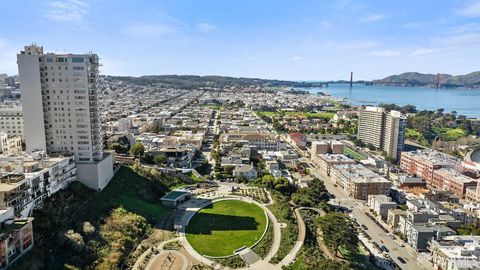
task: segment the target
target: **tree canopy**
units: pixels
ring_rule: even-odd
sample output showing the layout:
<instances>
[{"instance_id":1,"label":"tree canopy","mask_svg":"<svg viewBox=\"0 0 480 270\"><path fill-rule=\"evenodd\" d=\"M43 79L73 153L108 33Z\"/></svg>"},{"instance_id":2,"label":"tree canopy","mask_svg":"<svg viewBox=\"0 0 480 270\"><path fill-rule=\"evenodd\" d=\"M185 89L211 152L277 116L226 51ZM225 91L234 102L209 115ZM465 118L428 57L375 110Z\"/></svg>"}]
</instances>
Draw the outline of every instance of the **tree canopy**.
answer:
<instances>
[{"instance_id":1,"label":"tree canopy","mask_svg":"<svg viewBox=\"0 0 480 270\"><path fill-rule=\"evenodd\" d=\"M353 253L357 251L358 245L358 238L357 233L351 221L348 216L342 213L338 212L332 212L318 219L319 226L323 234L323 238L327 246L332 249L335 255L336 255L340 247L345 248L349 253Z\"/></svg>"},{"instance_id":2,"label":"tree canopy","mask_svg":"<svg viewBox=\"0 0 480 270\"><path fill-rule=\"evenodd\" d=\"M136 157L140 157L144 154L145 148L143 144L139 142L136 142L130 149L130 154L136 158Z\"/></svg>"}]
</instances>

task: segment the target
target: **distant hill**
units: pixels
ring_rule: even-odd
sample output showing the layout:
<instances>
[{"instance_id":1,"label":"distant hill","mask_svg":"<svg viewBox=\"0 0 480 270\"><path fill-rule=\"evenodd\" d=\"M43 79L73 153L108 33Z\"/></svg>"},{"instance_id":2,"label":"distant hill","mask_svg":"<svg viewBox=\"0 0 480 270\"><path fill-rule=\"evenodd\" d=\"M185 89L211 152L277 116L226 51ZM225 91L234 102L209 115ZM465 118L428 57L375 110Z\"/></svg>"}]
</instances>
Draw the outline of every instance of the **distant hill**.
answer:
<instances>
[{"instance_id":1,"label":"distant hill","mask_svg":"<svg viewBox=\"0 0 480 270\"><path fill-rule=\"evenodd\" d=\"M465 75L461 75L455 76L449 78L444 82L445 86L465 86L476 87L480 87L480 71L476 71Z\"/></svg>"},{"instance_id":2,"label":"distant hill","mask_svg":"<svg viewBox=\"0 0 480 270\"><path fill-rule=\"evenodd\" d=\"M252 87L259 86L282 87L317 87L322 85L322 83L314 82L285 81L281 80L275 80L251 78L220 76L207 76L185 75L148 75L146 76L135 77L125 76L107 76L106 78L126 81L142 85L146 85L154 83L161 84L168 87L169 86L177 88L189 89L205 87L219 88L226 87Z\"/></svg>"},{"instance_id":3,"label":"distant hill","mask_svg":"<svg viewBox=\"0 0 480 270\"><path fill-rule=\"evenodd\" d=\"M415 72L408 72L397 75L392 75L379 80L375 80L371 83L385 85L408 86L435 86L437 82L437 74L426 74ZM440 86L448 88L453 87L472 87L476 88L480 87L480 71L478 71L463 75L453 76L449 74L440 74Z\"/></svg>"}]
</instances>

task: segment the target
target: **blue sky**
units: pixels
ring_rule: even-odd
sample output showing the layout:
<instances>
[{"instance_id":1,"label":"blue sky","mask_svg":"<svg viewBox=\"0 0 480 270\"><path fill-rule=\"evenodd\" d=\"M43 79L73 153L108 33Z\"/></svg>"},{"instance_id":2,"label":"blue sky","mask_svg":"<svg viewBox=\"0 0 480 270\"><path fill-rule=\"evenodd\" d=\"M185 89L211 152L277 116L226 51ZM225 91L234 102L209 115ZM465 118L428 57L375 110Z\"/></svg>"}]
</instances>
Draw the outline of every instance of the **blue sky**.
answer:
<instances>
[{"instance_id":1,"label":"blue sky","mask_svg":"<svg viewBox=\"0 0 480 270\"><path fill-rule=\"evenodd\" d=\"M159 1L93 0L1 0L3 14L0 18L0 73L17 74L16 54L24 45L34 42L44 46L45 51L96 52L102 58L102 74L125 75L172 74L223 75L297 80L328 80L347 79L351 70L355 73L355 79L373 79L408 71L461 74L480 69L480 0L376 0L314 0L163 0Z\"/></svg>"}]
</instances>

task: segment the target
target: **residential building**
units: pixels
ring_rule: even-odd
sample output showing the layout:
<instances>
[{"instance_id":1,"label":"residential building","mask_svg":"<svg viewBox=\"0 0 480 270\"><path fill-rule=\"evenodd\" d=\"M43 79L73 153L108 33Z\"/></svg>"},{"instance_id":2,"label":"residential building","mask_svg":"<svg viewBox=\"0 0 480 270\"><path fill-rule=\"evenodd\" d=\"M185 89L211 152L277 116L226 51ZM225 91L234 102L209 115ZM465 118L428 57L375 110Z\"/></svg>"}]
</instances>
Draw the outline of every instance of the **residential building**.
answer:
<instances>
[{"instance_id":1,"label":"residential building","mask_svg":"<svg viewBox=\"0 0 480 270\"><path fill-rule=\"evenodd\" d=\"M400 158L400 154L403 149L405 128L406 124L406 117L397 111L386 112L384 108L368 106L366 108L360 111L358 125L358 137L363 143L372 145L376 148L386 152L389 157L396 159Z\"/></svg>"},{"instance_id":2,"label":"residential building","mask_svg":"<svg viewBox=\"0 0 480 270\"><path fill-rule=\"evenodd\" d=\"M368 195L380 195L378 194L388 195L390 191L391 183L390 181L359 164L343 164L339 165L333 165L330 172L331 179L337 183L338 185L348 193L351 198L366 200Z\"/></svg>"},{"instance_id":3,"label":"residential building","mask_svg":"<svg viewBox=\"0 0 480 270\"><path fill-rule=\"evenodd\" d=\"M22 107L14 104L12 105L8 105L0 106L0 130L4 131L7 135L12 136L17 136L24 137L24 129L23 118Z\"/></svg>"},{"instance_id":4,"label":"residential building","mask_svg":"<svg viewBox=\"0 0 480 270\"><path fill-rule=\"evenodd\" d=\"M455 235L451 236L447 236L440 240L431 240L430 249L432 257L432 261L434 269L451 270L461 270L480 269L480 236L464 236Z\"/></svg>"},{"instance_id":5,"label":"residential building","mask_svg":"<svg viewBox=\"0 0 480 270\"><path fill-rule=\"evenodd\" d=\"M73 154L78 167L78 180L89 187L98 190L103 189L113 177L113 159L111 155L102 151L102 139L100 135L100 128L98 104L99 91L97 83L98 75L99 59L96 54L64 54L44 53L43 48L35 45L29 45L17 55L20 82L25 134L26 152L42 151L51 154Z\"/></svg>"},{"instance_id":6,"label":"residential building","mask_svg":"<svg viewBox=\"0 0 480 270\"><path fill-rule=\"evenodd\" d=\"M321 169L327 173L327 175L330 175L330 172L333 165L350 164L356 164L356 161L342 154L319 154L315 156L311 156L312 161Z\"/></svg>"},{"instance_id":7,"label":"residential building","mask_svg":"<svg viewBox=\"0 0 480 270\"><path fill-rule=\"evenodd\" d=\"M399 209L389 209L387 213L387 223L390 228L393 229L397 228L399 223L400 217L403 216L403 218L406 214L406 211Z\"/></svg>"},{"instance_id":8,"label":"residential building","mask_svg":"<svg viewBox=\"0 0 480 270\"><path fill-rule=\"evenodd\" d=\"M441 168L455 168L460 163L457 159L451 156L432 150L420 150L412 152L401 152L400 166L403 171L409 174L418 176L427 182L427 186L434 186L433 179L434 170L437 170Z\"/></svg>"},{"instance_id":9,"label":"residential building","mask_svg":"<svg viewBox=\"0 0 480 270\"><path fill-rule=\"evenodd\" d=\"M4 131L0 131L0 154L5 155L17 155L21 153L22 151L22 142L21 137L17 136L11 136L7 135Z\"/></svg>"},{"instance_id":10,"label":"residential building","mask_svg":"<svg viewBox=\"0 0 480 270\"><path fill-rule=\"evenodd\" d=\"M233 171L233 176L235 177L244 178L248 180L253 180L257 178L257 172L254 166L249 164L241 164L243 165L238 165Z\"/></svg>"},{"instance_id":11,"label":"residential building","mask_svg":"<svg viewBox=\"0 0 480 270\"><path fill-rule=\"evenodd\" d=\"M434 170L432 179L431 184L433 187L449 191L451 192L460 198L465 198L467 188L473 189L477 187L478 180L465 176L454 170L450 169L446 169L442 168L443 169Z\"/></svg>"},{"instance_id":12,"label":"residential building","mask_svg":"<svg viewBox=\"0 0 480 270\"><path fill-rule=\"evenodd\" d=\"M6 269L14 263L18 259L33 247L34 242L32 222L34 218L14 218L13 212L3 209L0 209L0 222L1 226L0 235L0 269Z\"/></svg>"},{"instance_id":13,"label":"residential building","mask_svg":"<svg viewBox=\"0 0 480 270\"><path fill-rule=\"evenodd\" d=\"M306 149L306 138L304 134L300 133L290 133L287 138L288 139L290 143L292 143L301 149Z\"/></svg>"},{"instance_id":14,"label":"residential building","mask_svg":"<svg viewBox=\"0 0 480 270\"><path fill-rule=\"evenodd\" d=\"M440 240L446 236L455 235L455 231L445 226L432 226L425 224L413 224L407 232L406 231L407 242L414 250L419 251L425 251L428 249L430 241L435 240Z\"/></svg>"},{"instance_id":15,"label":"residential building","mask_svg":"<svg viewBox=\"0 0 480 270\"><path fill-rule=\"evenodd\" d=\"M67 157L42 157L38 152L30 156L0 157L0 209L8 208L12 208L15 216L21 216L26 217L30 216L33 209L40 206L44 199L65 188L72 182L76 180L76 175L77 171L73 156Z\"/></svg>"},{"instance_id":16,"label":"residential building","mask_svg":"<svg viewBox=\"0 0 480 270\"><path fill-rule=\"evenodd\" d=\"M394 209L397 207L397 203L391 201L393 200L389 197L384 195L368 195L367 198L367 204L369 207L371 209L384 220L387 221L388 215L389 210Z\"/></svg>"}]
</instances>

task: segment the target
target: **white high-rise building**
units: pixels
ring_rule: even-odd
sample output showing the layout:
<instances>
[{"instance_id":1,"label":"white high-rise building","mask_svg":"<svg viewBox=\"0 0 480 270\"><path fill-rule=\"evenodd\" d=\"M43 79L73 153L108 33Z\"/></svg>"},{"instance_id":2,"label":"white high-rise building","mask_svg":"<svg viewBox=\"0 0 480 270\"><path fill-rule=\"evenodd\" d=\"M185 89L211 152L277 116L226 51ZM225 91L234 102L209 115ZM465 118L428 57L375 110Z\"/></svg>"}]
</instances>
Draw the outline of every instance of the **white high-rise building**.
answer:
<instances>
[{"instance_id":1,"label":"white high-rise building","mask_svg":"<svg viewBox=\"0 0 480 270\"><path fill-rule=\"evenodd\" d=\"M24 123L24 134L27 152L42 151L49 153L74 155L78 170L77 179L95 190L102 190L108 183L113 175L112 165L113 161L111 155L102 153L102 141L100 135L100 127L98 107L98 92L97 83L99 60L97 54L65 54L43 53L43 47L31 45L17 55L17 60L19 71Z\"/></svg>"},{"instance_id":2,"label":"white high-rise building","mask_svg":"<svg viewBox=\"0 0 480 270\"><path fill-rule=\"evenodd\" d=\"M397 111L390 111L386 112L384 108L367 106L365 109L360 111L358 126L358 139L359 139L366 144L370 144L377 148L386 152L388 156L397 159L400 157L400 153L403 149L404 141L404 135L406 124L406 117Z\"/></svg>"}]
</instances>

